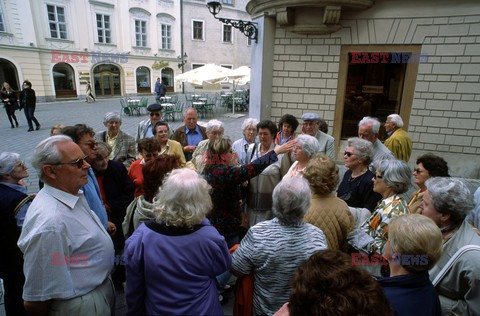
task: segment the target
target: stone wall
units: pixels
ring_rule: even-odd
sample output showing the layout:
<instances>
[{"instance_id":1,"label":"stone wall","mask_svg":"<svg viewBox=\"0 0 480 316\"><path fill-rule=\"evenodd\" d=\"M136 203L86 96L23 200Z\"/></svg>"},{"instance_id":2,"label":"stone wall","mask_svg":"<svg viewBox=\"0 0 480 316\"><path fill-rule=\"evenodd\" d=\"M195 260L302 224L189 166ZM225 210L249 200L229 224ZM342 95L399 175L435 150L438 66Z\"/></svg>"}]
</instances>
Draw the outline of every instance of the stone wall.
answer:
<instances>
[{"instance_id":1,"label":"stone wall","mask_svg":"<svg viewBox=\"0 0 480 316\"><path fill-rule=\"evenodd\" d=\"M340 53L342 45L404 45L417 44L421 45L421 52L428 54L428 62L419 65L408 128L414 144L414 151L410 163L413 164L417 155L430 151L445 157L450 164L455 175L476 178L480 176L480 161L477 157L480 151L480 15L471 15L470 12L480 12L480 3L457 8L444 3L444 7L435 14L449 13L454 16L435 16L429 11L423 11L420 7L416 12L413 7L387 10L381 5L361 14L350 13L343 15L341 21L342 29L329 35L304 35L292 33L277 25L275 37L272 96L272 119L277 121L284 114L289 113L299 117L303 112L315 111L326 119L330 127L329 133L333 132L334 124L342 124L334 121L336 99L339 92L338 81L340 61Z\"/></svg>"}]
</instances>

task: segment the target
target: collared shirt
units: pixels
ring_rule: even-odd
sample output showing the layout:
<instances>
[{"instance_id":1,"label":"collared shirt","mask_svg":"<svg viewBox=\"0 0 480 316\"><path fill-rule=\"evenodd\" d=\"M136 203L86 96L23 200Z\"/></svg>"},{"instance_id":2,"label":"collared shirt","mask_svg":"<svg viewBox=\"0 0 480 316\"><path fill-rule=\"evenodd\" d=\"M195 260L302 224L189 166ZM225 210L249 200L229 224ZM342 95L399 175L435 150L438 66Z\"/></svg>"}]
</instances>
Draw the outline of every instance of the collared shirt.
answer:
<instances>
[{"instance_id":1,"label":"collared shirt","mask_svg":"<svg viewBox=\"0 0 480 316\"><path fill-rule=\"evenodd\" d=\"M250 144L246 139L244 136L243 138L239 139L233 143L232 147L234 150L238 155L238 162L241 164L246 164L246 159L248 148Z\"/></svg>"},{"instance_id":2,"label":"collared shirt","mask_svg":"<svg viewBox=\"0 0 480 316\"><path fill-rule=\"evenodd\" d=\"M73 195L45 184L44 188L39 192L29 208L18 243L19 248L24 254L24 263L25 282L23 294L23 299L29 301L45 301L51 299L68 299L81 296L91 291L101 284L111 273L113 264L114 250L112 241L99 219L90 209L83 192L79 191L78 195Z\"/></svg>"},{"instance_id":3,"label":"collared shirt","mask_svg":"<svg viewBox=\"0 0 480 316\"><path fill-rule=\"evenodd\" d=\"M154 136L153 132L152 128L153 129L152 123L149 119L145 133L144 138L153 138Z\"/></svg>"},{"instance_id":4,"label":"collared shirt","mask_svg":"<svg viewBox=\"0 0 480 316\"><path fill-rule=\"evenodd\" d=\"M290 140L291 140L291 139L293 135L293 133L287 138L285 140L284 135L284 133L282 132L280 132L280 145L282 145Z\"/></svg>"},{"instance_id":5,"label":"collared shirt","mask_svg":"<svg viewBox=\"0 0 480 316\"><path fill-rule=\"evenodd\" d=\"M99 186L93 171L91 167L88 171L88 181L86 185L82 187L83 192L90 208L98 217L106 230L108 223L108 218L106 210L104 206L101 198Z\"/></svg>"},{"instance_id":6,"label":"collared shirt","mask_svg":"<svg viewBox=\"0 0 480 316\"><path fill-rule=\"evenodd\" d=\"M196 129L191 130L187 127L186 126L186 130L187 142L188 146L197 146L203 139L201 131L199 126L197 124L195 128ZM192 156L192 153L188 152L184 154L187 161L191 160Z\"/></svg>"},{"instance_id":7,"label":"collared shirt","mask_svg":"<svg viewBox=\"0 0 480 316\"><path fill-rule=\"evenodd\" d=\"M111 152L108 158L108 159L112 160L114 158L115 148L119 134L118 132L117 135L113 137L110 137L107 131L106 133L106 141L108 145L112 148Z\"/></svg>"},{"instance_id":8,"label":"collared shirt","mask_svg":"<svg viewBox=\"0 0 480 316\"><path fill-rule=\"evenodd\" d=\"M15 217L16 219L17 226L21 228L23 225L24 220L27 210L29 207L31 203L31 201L29 201L21 208ZM22 193L27 194L27 189L23 186L18 184L14 184L6 182L1 181L2 184L9 187Z\"/></svg>"}]
</instances>

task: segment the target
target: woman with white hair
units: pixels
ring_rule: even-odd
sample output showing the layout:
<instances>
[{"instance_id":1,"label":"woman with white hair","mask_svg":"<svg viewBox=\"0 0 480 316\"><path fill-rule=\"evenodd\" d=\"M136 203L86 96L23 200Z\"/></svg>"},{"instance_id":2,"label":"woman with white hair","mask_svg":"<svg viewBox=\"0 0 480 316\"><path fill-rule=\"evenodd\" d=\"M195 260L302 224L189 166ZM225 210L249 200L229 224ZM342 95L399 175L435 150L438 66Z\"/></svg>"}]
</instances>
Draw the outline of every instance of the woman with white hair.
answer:
<instances>
[{"instance_id":1,"label":"woman with white hair","mask_svg":"<svg viewBox=\"0 0 480 316\"><path fill-rule=\"evenodd\" d=\"M237 275L245 275L254 272L253 315L272 315L288 301L291 290L294 271L314 253L320 250L327 249L327 242L324 233L318 228L302 220L310 205L311 192L308 183L301 177L293 177L281 181L273 191L273 212L276 217L271 220L264 221L250 228L240 245L233 255L232 270Z\"/></svg>"},{"instance_id":2,"label":"woman with white hair","mask_svg":"<svg viewBox=\"0 0 480 316\"><path fill-rule=\"evenodd\" d=\"M378 279L379 284L383 286L385 293L393 308L396 315L442 315L438 296L430 280L428 270L434 266L442 254L442 235L440 230L432 220L419 214L406 214L392 219L389 225L388 236L383 256L389 263L390 276Z\"/></svg>"},{"instance_id":3,"label":"woman with white hair","mask_svg":"<svg viewBox=\"0 0 480 316\"><path fill-rule=\"evenodd\" d=\"M305 169L310 160L314 155L320 151L320 145L318 141L315 137L305 134L300 134L295 138L296 142L296 146L294 147L293 152L295 156L295 162L291 166L288 171L283 178L286 178L298 176L302 176Z\"/></svg>"},{"instance_id":4,"label":"woman with white hair","mask_svg":"<svg viewBox=\"0 0 480 316\"><path fill-rule=\"evenodd\" d=\"M125 253L127 264L126 298L128 315L222 315L223 311L218 298L215 276L227 271L231 263L231 257L224 239L205 217L212 208L212 203L209 193L211 188L206 181L193 170L186 168L172 171L163 184L169 190L161 190L157 197L158 203L154 210L156 216L155 220L142 224L126 242Z\"/></svg>"},{"instance_id":5,"label":"woman with white hair","mask_svg":"<svg viewBox=\"0 0 480 316\"><path fill-rule=\"evenodd\" d=\"M187 167L192 168L198 171L198 173L202 173L205 166L205 154L207 150L208 145L211 140L213 141L217 139L222 139L224 132L224 127L223 122L213 119L207 123L206 127L206 131L207 139L201 141L197 146L195 150L192 155L192 159L186 165Z\"/></svg>"},{"instance_id":6,"label":"woman with white hair","mask_svg":"<svg viewBox=\"0 0 480 316\"><path fill-rule=\"evenodd\" d=\"M373 158L373 148L371 142L357 137L348 138L346 148L343 156L344 162L344 166L348 169L345 173L343 178L337 190L337 196L348 204L348 206L356 208L365 208L373 212L377 204L382 199L381 195L373 191L373 184L371 180L375 174L368 168Z\"/></svg>"},{"instance_id":7,"label":"woman with white hair","mask_svg":"<svg viewBox=\"0 0 480 316\"><path fill-rule=\"evenodd\" d=\"M441 230L443 239L443 253L439 260L430 270L430 277L439 296L442 309L442 315L480 315L479 295L480 291L480 238L465 219L466 215L475 207L473 196L468 188L459 178L433 177L426 181L427 191L423 194L422 214L432 219Z\"/></svg>"},{"instance_id":8,"label":"woman with white hair","mask_svg":"<svg viewBox=\"0 0 480 316\"><path fill-rule=\"evenodd\" d=\"M0 251L4 254L0 258L0 278L2 278L5 291L5 309L7 315L25 315L22 296L25 278L22 270L23 264L23 255L17 245L26 213L33 197L28 195L25 187L19 184L19 181L29 176L27 169L24 163L20 158L19 154L10 152L2 152L0 155Z\"/></svg>"},{"instance_id":9,"label":"woman with white hair","mask_svg":"<svg viewBox=\"0 0 480 316\"><path fill-rule=\"evenodd\" d=\"M257 132L256 125L260 122L254 118L248 118L243 121L241 128L243 132L243 137L235 141L232 146L233 150L238 154L238 160L240 164L246 164L246 157L248 148L251 144L255 143L255 140Z\"/></svg>"}]
</instances>

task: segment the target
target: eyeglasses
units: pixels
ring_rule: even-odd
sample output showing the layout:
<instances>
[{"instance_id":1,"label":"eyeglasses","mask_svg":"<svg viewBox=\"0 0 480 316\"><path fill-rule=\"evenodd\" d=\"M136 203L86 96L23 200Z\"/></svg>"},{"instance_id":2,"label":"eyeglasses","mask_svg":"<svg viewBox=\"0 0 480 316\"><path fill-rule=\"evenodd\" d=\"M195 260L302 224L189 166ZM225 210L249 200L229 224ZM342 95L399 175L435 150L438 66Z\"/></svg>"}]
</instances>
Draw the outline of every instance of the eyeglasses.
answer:
<instances>
[{"instance_id":1,"label":"eyeglasses","mask_svg":"<svg viewBox=\"0 0 480 316\"><path fill-rule=\"evenodd\" d=\"M375 174L374 177L376 179L383 179L383 176Z\"/></svg>"},{"instance_id":2,"label":"eyeglasses","mask_svg":"<svg viewBox=\"0 0 480 316\"><path fill-rule=\"evenodd\" d=\"M151 112L150 111L149 116L155 116L159 117L160 115L160 113L158 112Z\"/></svg>"},{"instance_id":3,"label":"eyeglasses","mask_svg":"<svg viewBox=\"0 0 480 316\"><path fill-rule=\"evenodd\" d=\"M356 155L355 154L351 152L345 151L344 153L344 157L346 154L347 157L351 157L352 155Z\"/></svg>"},{"instance_id":4,"label":"eyeglasses","mask_svg":"<svg viewBox=\"0 0 480 316\"><path fill-rule=\"evenodd\" d=\"M419 174L423 172L424 171L418 168L414 168L416 169L413 169L413 173L418 173Z\"/></svg>"},{"instance_id":5,"label":"eyeglasses","mask_svg":"<svg viewBox=\"0 0 480 316\"><path fill-rule=\"evenodd\" d=\"M85 145L91 148L92 149L94 149L97 145L98 143L94 141L90 141L92 142L86 142L82 144Z\"/></svg>"},{"instance_id":6,"label":"eyeglasses","mask_svg":"<svg viewBox=\"0 0 480 316\"><path fill-rule=\"evenodd\" d=\"M62 162L54 164L56 165L62 165L66 164L71 165L77 165L75 166L79 169L83 167L85 160L88 157L86 156L83 157L78 159L72 162Z\"/></svg>"}]
</instances>

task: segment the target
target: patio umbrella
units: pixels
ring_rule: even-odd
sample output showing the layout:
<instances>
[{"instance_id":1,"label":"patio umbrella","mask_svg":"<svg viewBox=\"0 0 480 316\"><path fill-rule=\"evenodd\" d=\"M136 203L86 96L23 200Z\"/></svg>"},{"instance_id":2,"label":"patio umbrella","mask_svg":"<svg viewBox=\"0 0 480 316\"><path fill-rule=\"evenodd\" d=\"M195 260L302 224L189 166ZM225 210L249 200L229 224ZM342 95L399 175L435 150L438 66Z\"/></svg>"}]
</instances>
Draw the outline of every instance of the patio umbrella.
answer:
<instances>
[{"instance_id":1,"label":"patio umbrella","mask_svg":"<svg viewBox=\"0 0 480 316\"><path fill-rule=\"evenodd\" d=\"M176 76L175 81L194 84L197 85L209 84L213 84L218 83L219 78L221 81L228 77L228 74L233 70L213 64L207 64L203 66L184 73L180 75Z\"/></svg>"},{"instance_id":2,"label":"patio umbrella","mask_svg":"<svg viewBox=\"0 0 480 316\"><path fill-rule=\"evenodd\" d=\"M244 85L250 83L250 67L246 66L242 66L230 71L229 73L220 75L216 78L210 79L211 82L231 83L233 91L232 92L232 110L235 115L235 90L238 85Z\"/></svg>"}]
</instances>

